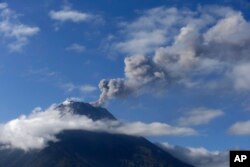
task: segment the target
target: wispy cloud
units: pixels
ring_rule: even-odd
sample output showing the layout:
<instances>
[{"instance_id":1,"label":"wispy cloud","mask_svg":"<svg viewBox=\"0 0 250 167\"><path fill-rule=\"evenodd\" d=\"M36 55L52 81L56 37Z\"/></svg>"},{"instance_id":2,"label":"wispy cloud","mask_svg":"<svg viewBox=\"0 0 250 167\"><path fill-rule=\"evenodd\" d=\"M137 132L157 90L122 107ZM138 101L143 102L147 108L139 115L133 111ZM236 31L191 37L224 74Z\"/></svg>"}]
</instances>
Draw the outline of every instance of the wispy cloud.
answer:
<instances>
[{"instance_id":1,"label":"wispy cloud","mask_svg":"<svg viewBox=\"0 0 250 167\"><path fill-rule=\"evenodd\" d=\"M178 119L179 126L180 125L185 126L189 126L194 125L192 126L199 125L207 124L211 121L223 115L225 113L221 110L216 109L198 108L196 108L191 111L185 114L186 115Z\"/></svg>"},{"instance_id":2,"label":"wispy cloud","mask_svg":"<svg viewBox=\"0 0 250 167\"><path fill-rule=\"evenodd\" d=\"M62 22L66 22L68 21L77 23L82 22L89 21L89 20L94 18L95 16L89 13L87 13L71 9L68 7L61 10L57 11L55 11L53 10L49 12L49 17L50 15L51 19Z\"/></svg>"},{"instance_id":3,"label":"wispy cloud","mask_svg":"<svg viewBox=\"0 0 250 167\"><path fill-rule=\"evenodd\" d=\"M73 51L77 53L83 53L85 50L86 49L84 45L76 44L78 43L74 43L72 44L65 49L68 51Z\"/></svg>"},{"instance_id":4,"label":"wispy cloud","mask_svg":"<svg viewBox=\"0 0 250 167\"><path fill-rule=\"evenodd\" d=\"M138 122L124 123L117 121L106 120L102 120L94 121L86 116L73 114L69 108L62 110L58 110L55 105L53 105L44 111L41 110L41 108L36 108L31 114L27 116L23 115L19 117L4 124L0 124L0 142L6 146L12 148L17 148L25 150L36 149L40 149L45 147L48 141L52 141L56 142L57 140L55 136L57 134L64 130L80 130L101 131L110 133L127 134L127 135L146 136L171 135L177 136L196 135L196 131L190 128L182 127L176 127L163 123L155 122L147 124L148 123Z\"/></svg>"},{"instance_id":5,"label":"wispy cloud","mask_svg":"<svg viewBox=\"0 0 250 167\"><path fill-rule=\"evenodd\" d=\"M40 31L39 27L26 25L20 22L18 18L18 16L14 11L9 8L7 3L0 3L0 32L1 36L7 40L10 51L20 51L28 42L30 37L34 36L36 34Z\"/></svg>"},{"instance_id":6,"label":"wispy cloud","mask_svg":"<svg viewBox=\"0 0 250 167\"><path fill-rule=\"evenodd\" d=\"M89 96L96 91L97 91L98 88L96 86L89 84L77 84L73 82L68 81L66 77L61 73L53 70L47 67L44 67L40 68L31 68L27 69L25 73L24 73L21 75L29 80L41 82L45 82L64 91L65 93L69 94L77 92L82 95ZM0 68L1 70L1 66Z\"/></svg>"},{"instance_id":7,"label":"wispy cloud","mask_svg":"<svg viewBox=\"0 0 250 167\"><path fill-rule=\"evenodd\" d=\"M228 151L221 152L219 151L210 151L202 147L198 148L188 147L184 147L180 146L172 145L168 143L162 143L157 145L159 145L159 146L175 157L185 162L195 166L196 167L228 167L229 165L229 155Z\"/></svg>"},{"instance_id":8,"label":"wispy cloud","mask_svg":"<svg viewBox=\"0 0 250 167\"><path fill-rule=\"evenodd\" d=\"M75 90L76 89L78 88L74 85L76 84L70 83L63 83L62 85L61 83L61 88L62 88L67 92L71 92Z\"/></svg>"},{"instance_id":9,"label":"wispy cloud","mask_svg":"<svg viewBox=\"0 0 250 167\"><path fill-rule=\"evenodd\" d=\"M56 82L55 81L59 80L60 76L59 78L59 73L50 69L47 67L44 67L40 68L29 68L23 75L23 76L28 78L28 79L40 81L51 81Z\"/></svg>"},{"instance_id":10,"label":"wispy cloud","mask_svg":"<svg viewBox=\"0 0 250 167\"><path fill-rule=\"evenodd\" d=\"M80 87L80 91L84 93L89 93L93 92L97 90L97 87L90 85L83 85L81 86Z\"/></svg>"},{"instance_id":11,"label":"wispy cloud","mask_svg":"<svg viewBox=\"0 0 250 167\"><path fill-rule=\"evenodd\" d=\"M8 7L7 3L0 3L0 9L4 9Z\"/></svg>"},{"instance_id":12,"label":"wispy cloud","mask_svg":"<svg viewBox=\"0 0 250 167\"><path fill-rule=\"evenodd\" d=\"M61 84L61 87L67 91L67 92L78 91L84 94L92 93L93 92L97 90L97 87L89 84L77 85L73 83L63 83L65 84Z\"/></svg>"}]
</instances>

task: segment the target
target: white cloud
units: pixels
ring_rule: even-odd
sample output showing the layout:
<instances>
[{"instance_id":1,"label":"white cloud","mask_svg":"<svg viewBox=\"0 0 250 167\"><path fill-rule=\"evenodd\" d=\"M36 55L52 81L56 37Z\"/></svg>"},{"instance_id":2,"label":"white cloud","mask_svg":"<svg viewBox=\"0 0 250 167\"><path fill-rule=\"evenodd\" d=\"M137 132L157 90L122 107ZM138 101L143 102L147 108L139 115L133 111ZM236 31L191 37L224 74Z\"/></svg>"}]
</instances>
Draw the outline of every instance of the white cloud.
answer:
<instances>
[{"instance_id":1,"label":"white cloud","mask_svg":"<svg viewBox=\"0 0 250 167\"><path fill-rule=\"evenodd\" d=\"M8 7L8 4L6 3L0 3L0 9L3 9Z\"/></svg>"},{"instance_id":2,"label":"white cloud","mask_svg":"<svg viewBox=\"0 0 250 167\"><path fill-rule=\"evenodd\" d=\"M155 30L151 32L138 32L135 34L133 34L133 39L123 42L118 43L116 46L116 48L126 52L131 52L144 53L150 52L152 49L153 48L166 42L165 33L164 31L159 30Z\"/></svg>"},{"instance_id":3,"label":"white cloud","mask_svg":"<svg viewBox=\"0 0 250 167\"><path fill-rule=\"evenodd\" d=\"M86 13L75 10L67 8L65 9L64 9L57 11L50 11L49 15L51 18L52 19L63 22L69 21L77 23L78 22L84 22L89 20L93 18L94 16L88 13Z\"/></svg>"},{"instance_id":4,"label":"white cloud","mask_svg":"<svg viewBox=\"0 0 250 167\"><path fill-rule=\"evenodd\" d=\"M7 40L9 42L8 47L9 47L11 51L20 51L28 42L29 38L33 36L39 32L40 31L39 27L26 25L22 23L19 21L16 13L10 9L6 3L1 3L0 6L0 32L1 36Z\"/></svg>"},{"instance_id":5,"label":"white cloud","mask_svg":"<svg viewBox=\"0 0 250 167\"><path fill-rule=\"evenodd\" d=\"M70 110L70 108L60 111L53 105L44 111L37 107L31 114L27 116L23 115L19 117L4 124L0 124L0 142L6 146L12 148L17 148L25 150L36 149L40 149L45 147L48 141L57 141L55 135L64 130L83 130L98 131L102 131L110 133L114 133L132 135L140 136L171 135L181 136L188 135L192 135L196 134L196 131L190 128L182 127L174 127L164 123L155 122L147 124L142 122L122 123L122 122L107 120L102 120L94 121L85 116L73 114Z\"/></svg>"},{"instance_id":6,"label":"white cloud","mask_svg":"<svg viewBox=\"0 0 250 167\"><path fill-rule=\"evenodd\" d=\"M79 97L71 97L67 98L65 101L64 100L62 104L64 105L68 105L72 103L73 102L80 102L84 101L84 99Z\"/></svg>"},{"instance_id":7,"label":"white cloud","mask_svg":"<svg viewBox=\"0 0 250 167\"><path fill-rule=\"evenodd\" d=\"M218 23L210 29L204 35L206 41L214 41L220 43L230 43L238 45L242 45L243 44L247 41L249 41L250 36L250 32L247 30L250 29L250 25L249 22L246 21L240 12L238 12L236 13L230 14L230 15L218 21Z\"/></svg>"},{"instance_id":8,"label":"white cloud","mask_svg":"<svg viewBox=\"0 0 250 167\"><path fill-rule=\"evenodd\" d=\"M168 143L160 143L159 146L175 157L187 163L195 166L196 167L228 167L229 165L229 156L228 152L224 151L225 152L215 151L210 151L202 147L198 148L186 147L172 145Z\"/></svg>"},{"instance_id":9,"label":"white cloud","mask_svg":"<svg viewBox=\"0 0 250 167\"><path fill-rule=\"evenodd\" d=\"M169 125L165 123L156 122L150 123L136 122L132 122L134 123L126 123L121 125L123 126L116 127L115 132L124 134L140 136L162 136L166 135L173 136L185 136L196 135L197 133L196 131L190 128L184 127L176 127Z\"/></svg>"},{"instance_id":10,"label":"white cloud","mask_svg":"<svg viewBox=\"0 0 250 167\"><path fill-rule=\"evenodd\" d=\"M122 23L123 30L125 38L125 41L118 42L114 47L123 52L131 54L140 54L149 53L153 51L160 46L170 41L168 37L172 32L170 27L176 24L180 18L179 11L175 8L170 8L158 7L160 8L155 8L145 11L141 17L132 22L128 22Z\"/></svg>"},{"instance_id":11,"label":"white cloud","mask_svg":"<svg viewBox=\"0 0 250 167\"><path fill-rule=\"evenodd\" d=\"M131 22L126 22L122 24L123 32L125 37L124 41L118 42L115 47L126 53L128 53L132 55L137 54L143 54L154 53L158 48L170 45L174 43L176 39L175 39L182 29L185 31L185 27L190 27L194 26L198 29L207 25L214 21L212 19L205 16L201 13L200 17L196 17L196 15L200 11L193 11L186 9L179 9L172 7L173 8L161 7L156 7L158 8L153 8L142 12L142 14L138 18ZM188 41L192 43L194 41Z\"/></svg>"},{"instance_id":12,"label":"white cloud","mask_svg":"<svg viewBox=\"0 0 250 167\"><path fill-rule=\"evenodd\" d=\"M79 86L81 87L79 88L81 92L85 93L89 93L93 92L97 90L97 87L90 85L81 85L83 86Z\"/></svg>"},{"instance_id":13,"label":"white cloud","mask_svg":"<svg viewBox=\"0 0 250 167\"><path fill-rule=\"evenodd\" d=\"M207 124L214 119L219 117L223 115L224 114L223 111L214 109L200 108L196 108L191 111L185 114L186 115L178 119L178 123L183 126L198 125Z\"/></svg>"},{"instance_id":14,"label":"white cloud","mask_svg":"<svg viewBox=\"0 0 250 167\"><path fill-rule=\"evenodd\" d=\"M238 90L250 90L250 74L249 76L250 68L250 62L244 62L246 63L241 63L234 66L234 68L233 68L231 73L229 74L232 79L234 83L235 88Z\"/></svg>"},{"instance_id":15,"label":"white cloud","mask_svg":"<svg viewBox=\"0 0 250 167\"><path fill-rule=\"evenodd\" d=\"M86 46L82 45L76 43L74 43L72 44L65 49L68 51L73 51L77 53L83 53L85 51L85 47Z\"/></svg>"},{"instance_id":16,"label":"white cloud","mask_svg":"<svg viewBox=\"0 0 250 167\"><path fill-rule=\"evenodd\" d=\"M250 120L247 121L237 122L230 127L229 131L231 134L238 135L250 135Z\"/></svg>"}]
</instances>

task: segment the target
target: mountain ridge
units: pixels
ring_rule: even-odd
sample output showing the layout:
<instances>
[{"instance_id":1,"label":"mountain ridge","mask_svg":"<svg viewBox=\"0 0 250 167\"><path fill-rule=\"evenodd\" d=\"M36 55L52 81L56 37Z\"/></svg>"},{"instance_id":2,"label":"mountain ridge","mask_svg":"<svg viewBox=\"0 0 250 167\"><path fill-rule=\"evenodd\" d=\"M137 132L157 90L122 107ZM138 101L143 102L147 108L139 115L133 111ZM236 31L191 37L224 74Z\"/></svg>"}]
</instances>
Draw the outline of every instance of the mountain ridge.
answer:
<instances>
[{"instance_id":1,"label":"mountain ridge","mask_svg":"<svg viewBox=\"0 0 250 167\"><path fill-rule=\"evenodd\" d=\"M105 108L101 107L97 107L90 104L91 103L80 102L69 100L67 100L57 106L56 109L60 110L64 110L67 108L68 108L74 113L72 114L84 115L90 118L95 121L98 120L105 119L114 120L118 120Z\"/></svg>"}]
</instances>

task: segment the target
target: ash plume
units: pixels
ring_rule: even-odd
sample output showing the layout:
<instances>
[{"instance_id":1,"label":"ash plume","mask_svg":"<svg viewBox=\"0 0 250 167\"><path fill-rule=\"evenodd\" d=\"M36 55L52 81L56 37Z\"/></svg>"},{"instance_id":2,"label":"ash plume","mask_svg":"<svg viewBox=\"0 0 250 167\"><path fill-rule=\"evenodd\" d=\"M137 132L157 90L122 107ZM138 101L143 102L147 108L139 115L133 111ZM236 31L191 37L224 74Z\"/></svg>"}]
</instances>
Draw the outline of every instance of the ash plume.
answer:
<instances>
[{"instance_id":1,"label":"ash plume","mask_svg":"<svg viewBox=\"0 0 250 167\"><path fill-rule=\"evenodd\" d=\"M104 104L108 100L114 98L121 98L129 96L127 95L135 94L146 86L148 86L154 83L156 83L161 84L159 83L165 84L166 75L164 71L158 68L158 66L149 58L145 56L141 55L134 55L136 56L126 57L124 61L125 63L125 78L109 79L110 80L105 79L101 80L99 84L99 88L101 92L99 99L95 102L92 104L95 106L100 106Z\"/></svg>"},{"instance_id":2,"label":"ash plume","mask_svg":"<svg viewBox=\"0 0 250 167\"><path fill-rule=\"evenodd\" d=\"M229 7L217 6L205 6L199 8L195 11L187 9L182 9L161 7L155 8L145 11L142 15L132 22L123 24L123 36L126 38L116 43L112 47L130 56L125 58L124 77L116 79L106 79L101 81L99 85L101 93L99 100L93 104L98 106L105 104L106 101L113 98L120 98L140 93L152 89L157 89L163 92L171 85L180 85L187 88L220 89L220 83L227 84L227 88L234 89L238 91L250 90L250 79L241 79L250 77L247 72L250 67L250 22L244 18L242 13Z\"/></svg>"}]
</instances>

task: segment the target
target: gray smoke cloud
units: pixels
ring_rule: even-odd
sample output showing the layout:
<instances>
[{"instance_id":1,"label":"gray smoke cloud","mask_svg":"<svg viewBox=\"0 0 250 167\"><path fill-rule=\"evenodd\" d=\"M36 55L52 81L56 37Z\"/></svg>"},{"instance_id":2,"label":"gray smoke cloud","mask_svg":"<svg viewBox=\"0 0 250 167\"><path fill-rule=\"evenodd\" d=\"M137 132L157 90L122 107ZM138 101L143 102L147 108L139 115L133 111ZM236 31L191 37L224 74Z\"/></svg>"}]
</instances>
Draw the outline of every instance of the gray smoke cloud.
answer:
<instances>
[{"instance_id":1,"label":"gray smoke cloud","mask_svg":"<svg viewBox=\"0 0 250 167\"><path fill-rule=\"evenodd\" d=\"M131 23L123 23L123 30L125 38L120 42L113 44L113 47L131 56L125 58L124 78L102 80L99 85L101 92L100 98L94 105L103 105L107 100L118 97L119 98L140 93L146 90L155 89L162 91L166 90L169 86L177 84L186 87L218 88L222 82L228 84L228 87L232 87L238 90L250 90L250 86L244 86L249 84L247 79L242 85L242 77L247 75L247 70L239 70L243 62L245 66L250 64L250 31L250 22L246 20L241 12L232 9L228 7L214 6L207 6L203 7L199 7L195 12L187 9L168 8L162 7L156 8L145 11L141 16Z\"/></svg>"},{"instance_id":2,"label":"gray smoke cloud","mask_svg":"<svg viewBox=\"0 0 250 167\"><path fill-rule=\"evenodd\" d=\"M100 81L99 86L100 91L101 89L101 94L98 101L92 104L95 106L99 106L102 105L109 99L115 97L123 97L128 95L133 90L126 85L127 84L125 80L123 79L112 79L108 80L104 79Z\"/></svg>"},{"instance_id":3,"label":"gray smoke cloud","mask_svg":"<svg viewBox=\"0 0 250 167\"><path fill-rule=\"evenodd\" d=\"M125 78L109 79L111 80L104 79L100 81L99 86L101 93L99 100L97 102L93 103L93 105L98 106L102 105L109 99L111 99L117 97L121 97L119 98L125 97L131 94L133 94L144 88L145 86L149 85L162 83L162 85L166 84L166 75L165 71L160 68L148 57L141 55L134 55L136 56L126 57L124 61L125 65Z\"/></svg>"}]
</instances>

